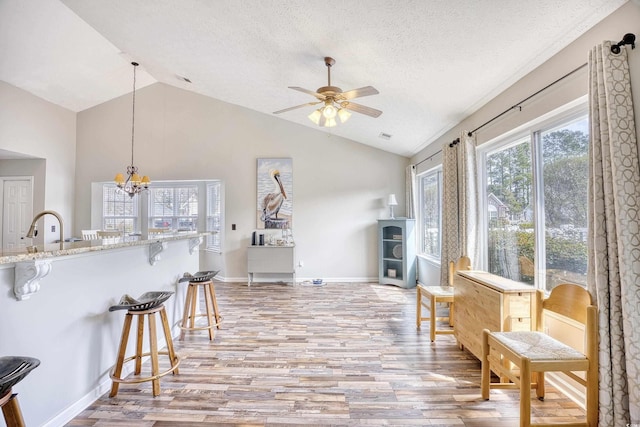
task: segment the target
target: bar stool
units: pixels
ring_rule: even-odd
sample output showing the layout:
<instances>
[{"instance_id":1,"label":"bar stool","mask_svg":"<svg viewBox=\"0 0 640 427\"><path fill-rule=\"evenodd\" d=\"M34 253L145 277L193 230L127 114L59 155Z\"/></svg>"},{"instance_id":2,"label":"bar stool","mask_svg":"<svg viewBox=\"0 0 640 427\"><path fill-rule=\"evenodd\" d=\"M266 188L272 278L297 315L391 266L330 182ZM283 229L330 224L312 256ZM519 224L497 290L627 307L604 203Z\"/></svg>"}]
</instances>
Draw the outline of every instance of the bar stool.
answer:
<instances>
[{"instance_id":1,"label":"bar stool","mask_svg":"<svg viewBox=\"0 0 640 427\"><path fill-rule=\"evenodd\" d=\"M163 303L175 292L147 292L136 300L128 295L124 295L118 304L110 307L108 311L127 309L116 363L110 372L110 376L113 382L109 398L117 395L120 383L139 383L152 380L153 397L160 395L160 386L159 379L171 372L177 374L181 358L175 353L166 312ZM132 320L135 315L138 320L135 355L129 357L125 357ZM155 313L159 313L168 351L159 352L157 346L156 323ZM150 351L143 353L143 341L145 316L148 316ZM140 377L143 356L151 356L151 372L149 376ZM123 365L131 361L135 361L134 377L128 378L121 378ZM159 373L159 362L158 358L159 354L168 355L170 366L167 370Z\"/></svg>"},{"instance_id":2,"label":"bar stool","mask_svg":"<svg viewBox=\"0 0 640 427\"><path fill-rule=\"evenodd\" d=\"M16 394L12 393L12 387L22 380L29 372L39 366L40 362L38 359L27 357L6 356L0 358L0 406L2 410L7 427L24 427L25 425Z\"/></svg>"},{"instance_id":3,"label":"bar stool","mask_svg":"<svg viewBox=\"0 0 640 427\"><path fill-rule=\"evenodd\" d=\"M189 282L186 296L182 322L180 326L181 330L180 339L184 339L185 331L208 330L210 341L214 338L213 327L220 329L220 325L222 318L219 313L212 279L219 271L202 271L192 275L188 273L184 274L183 278L179 279L179 282ZM206 312L196 313L196 309L200 286L203 290L206 310ZM207 326L196 326L196 317L207 317Z\"/></svg>"}]
</instances>

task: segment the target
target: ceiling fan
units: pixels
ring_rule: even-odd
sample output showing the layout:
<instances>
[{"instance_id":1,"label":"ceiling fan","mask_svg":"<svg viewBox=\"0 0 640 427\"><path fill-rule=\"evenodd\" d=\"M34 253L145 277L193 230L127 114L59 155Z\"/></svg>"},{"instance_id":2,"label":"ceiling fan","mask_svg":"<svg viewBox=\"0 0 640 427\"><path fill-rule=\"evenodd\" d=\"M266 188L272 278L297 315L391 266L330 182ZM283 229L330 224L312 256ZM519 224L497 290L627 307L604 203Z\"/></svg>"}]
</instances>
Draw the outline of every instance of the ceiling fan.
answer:
<instances>
[{"instance_id":1,"label":"ceiling fan","mask_svg":"<svg viewBox=\"0 0 640 427\"><path fill-rule=\"evenodd\" d=\"M351 111L367 115L375 118L381 115L382 111L376 109L352 102L352 99L365 96L374 95L380 93L374 87L368 86L343 92L339 87L331 86L331 76L330 72L331 68L335 63L334 59L330 57L325 57L324 60L327 67L328 79L328 85L319 88L315 91L310 90L299 87L291 86L289 88L314 96L318 101L303 104L274 112L273 114L278 114L307 106L311 106L319 104L325 104L320 108L315 110L307 117L320 127L332 127L336 126L336 115L342 124L351 116Z\"/></svg>"}]
</instances>

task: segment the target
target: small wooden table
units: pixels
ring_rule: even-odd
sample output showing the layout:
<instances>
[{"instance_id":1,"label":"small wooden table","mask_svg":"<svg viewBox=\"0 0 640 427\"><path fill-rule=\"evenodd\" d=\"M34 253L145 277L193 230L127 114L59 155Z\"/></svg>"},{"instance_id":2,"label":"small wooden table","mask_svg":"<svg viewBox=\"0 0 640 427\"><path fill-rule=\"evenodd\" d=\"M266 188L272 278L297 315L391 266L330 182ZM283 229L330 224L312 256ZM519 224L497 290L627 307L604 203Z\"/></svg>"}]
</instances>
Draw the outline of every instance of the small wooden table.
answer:
<instances>
[{"instance_id":1,"label":"small wooden table","mask_svg":"<svg viewBox=\"0 0 640 427\"><path fill-rule=\"evenodd\" d=\"M454 299L456 307L454 314L454 334L460 346L467 349L480 360L482 356L482 331L486 328L493 332L502 331L531 330L536 324L535 293L537 288L486 272L480 271L458 271L454 278Z\"/></svg>"}]
</instances>

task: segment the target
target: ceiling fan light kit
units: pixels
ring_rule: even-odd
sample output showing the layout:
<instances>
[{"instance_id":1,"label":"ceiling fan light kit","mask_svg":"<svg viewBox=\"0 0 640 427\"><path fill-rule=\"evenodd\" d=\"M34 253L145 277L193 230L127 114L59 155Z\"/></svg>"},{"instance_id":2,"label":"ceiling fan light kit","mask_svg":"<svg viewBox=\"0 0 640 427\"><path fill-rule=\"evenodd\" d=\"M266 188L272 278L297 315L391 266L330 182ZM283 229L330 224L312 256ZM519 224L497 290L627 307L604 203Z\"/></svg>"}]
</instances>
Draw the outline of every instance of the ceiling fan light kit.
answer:
<instances>
[{"instance_id":1,"label":"ceiling fan light kit","mask_svg":"<svg viewBox=\"0 0 640 427\"><path fill-rule=\"evenodd\" d=\"M331 76L330 72L331 68L335 63L334 59L330 57L324 57L326 67L327 65L328 81L328 85L323 87L318 88L316 92L298 87L289 87L289 88L309 94L315 97L318 101L303 104L274 112L274 114L278 114L295 109L304 107L310 105L324 104L323 106L313 111L308 117L313 123L321 127L334 127L337 125L336 116L341 123L345 123L351 116L351 111L357 112L372 117L379 117L382 113L382 111L351 102L349 100L359 97L374 95L379 93L374 87L368 86L344 92L338 87L331 86Z\"/></svg>"}]
</instances>

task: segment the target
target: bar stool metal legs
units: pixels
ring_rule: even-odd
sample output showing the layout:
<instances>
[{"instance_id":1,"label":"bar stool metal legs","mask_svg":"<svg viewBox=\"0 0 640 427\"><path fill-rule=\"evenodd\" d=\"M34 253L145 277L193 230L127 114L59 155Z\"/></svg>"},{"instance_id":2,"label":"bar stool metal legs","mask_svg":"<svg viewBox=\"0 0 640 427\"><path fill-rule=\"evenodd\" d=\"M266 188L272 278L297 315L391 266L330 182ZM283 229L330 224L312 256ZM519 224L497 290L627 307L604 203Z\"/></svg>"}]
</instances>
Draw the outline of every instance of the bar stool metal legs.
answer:
<instances>
[{"instance_id":1,"label":"bar stool metal legs","mask_svg":"<svg viewBox=\"0 0 640 427\"><path fill-rule=\"evenodd\" d=\"M118 392L120 383L139 383L147 381L152 381L153 396L158 396L160 392L160 378L170 373L178 374L178 367L181 361L180 357L175 353L167 316L164 305L160 304L143 310L135 309L129 309L125 316L121 339L116 363L110 372L110 376L113 382L109 397L114 397ZM136 341L136 350L134 356L126 357L126 349L132 322L134 315L138 318ZM161 322L167 346L167 351L158 351L157 335L156 313L160 315ZM149 376L140 377L142 370L142 358L146 356L150 356L151 362L151 372ZM148 325L150 352L143 352L143 341L145 318L148 317ZM134 360L134 376L122 379L122 371L124 364ZM158 355L168 355L170 367L160 373Z\"/></svg>"},{"instance_id":2,"label":"bar stool metal legs","mask_svg":"<svg viewBox=\"0 0 640 427\"><path fill-rule=\"evenodd\" d=\"M214 335L213 328L220 329L220 326L222 318L219 313L212 279L207 281L189 282L185 302L182 322L180 326L181 330L180 339L184 339L185 331L208 330L210 340L213 340ZM198 300L198 288L202 286L206 312L200 313L196 313L196 309ZM196 326L196 317L207 317L207 326Z\"/></svg>"}]
</instances>

